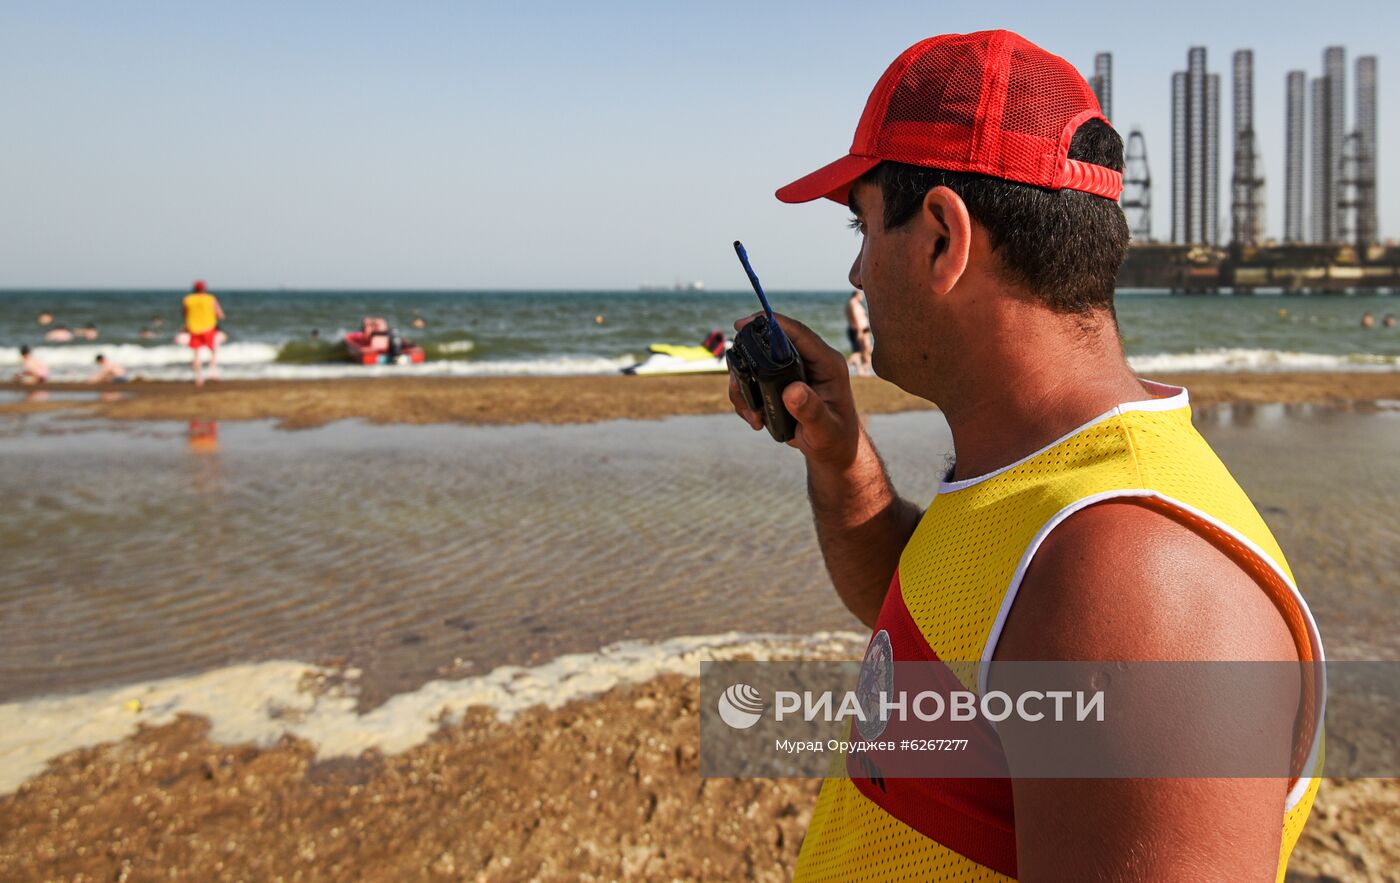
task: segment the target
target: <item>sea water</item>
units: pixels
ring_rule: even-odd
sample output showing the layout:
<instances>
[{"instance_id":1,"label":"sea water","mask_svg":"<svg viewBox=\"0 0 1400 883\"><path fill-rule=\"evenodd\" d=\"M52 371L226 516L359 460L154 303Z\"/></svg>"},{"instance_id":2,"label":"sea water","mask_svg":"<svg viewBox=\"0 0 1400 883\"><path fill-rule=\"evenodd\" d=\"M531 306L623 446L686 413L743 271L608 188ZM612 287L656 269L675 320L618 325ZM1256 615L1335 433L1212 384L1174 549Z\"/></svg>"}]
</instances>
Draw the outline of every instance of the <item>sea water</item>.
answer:
<instances>
[{"instance_id":1,"label":"sea water","mask_svg":"<svg viewBox=\"0 0 1400 883\"><path fill-rule=\"evenodd\" d=\"M366 368L345 363L336 344L367 315L383 316L427 350L426 364L375 369L373 373L440 375L607 374L636 362L652 343L697 344L714 328L730 330L734 319L758 309L750 291L654 292L598 291L216 291L228 316L223 326L231 339L219 356L229 378L312 378L365 376ZM1384 314L1400 312L1400 298L1380 295L1330 296L1171 296L1162 293L1123 291L1118 296L1118 314L1127 352L1136 369L1147 374L1184 370L1395 370L1400 367L1400 328L1382 328ZM91 372L95 355L105 353L132 371L153 378L186 378L190 351L172 340L180 327L182 291L58 291L0 290L0 374L18 364L18 345L35 346L59 379L79 379ZM844 292L777 292L772 297L776 308L812 326L835 346L845 348ZM101 334L97 341L47 345L36 319L43 310L74 329L92 322ZM1362 329L1360 317L1373 312L1377 327ZM424 328L412 328L414 317L423 319Z\"/></svg>"},{"instance_id":2,"label":"sea water","mask_svg":"<svg viewBox=\"0 0 1400 883\"><path fill-rule=\"evenodd\" d=\"M41 415L0 422L0 561L0 702L277 659L346 663L363 670L362 696L372 704L436 678L479 675L503 665L532 665L622 641L749 631L799 633L858 628L831 588L812 530L801 457L727 416L705 416L553 427L371 426L350 422L290 433L257 422L120 424ZM1400 412L1352 413L1309 405L1197 408L1196 421L1272 526L1313 609L1332 658L1396 658L1400 651L1400 552L1393 529L1400 512ZM937 411L869 417L869 428L902 495L926 506L945 468L952 441Z\"/></svg>"}]
</instances>

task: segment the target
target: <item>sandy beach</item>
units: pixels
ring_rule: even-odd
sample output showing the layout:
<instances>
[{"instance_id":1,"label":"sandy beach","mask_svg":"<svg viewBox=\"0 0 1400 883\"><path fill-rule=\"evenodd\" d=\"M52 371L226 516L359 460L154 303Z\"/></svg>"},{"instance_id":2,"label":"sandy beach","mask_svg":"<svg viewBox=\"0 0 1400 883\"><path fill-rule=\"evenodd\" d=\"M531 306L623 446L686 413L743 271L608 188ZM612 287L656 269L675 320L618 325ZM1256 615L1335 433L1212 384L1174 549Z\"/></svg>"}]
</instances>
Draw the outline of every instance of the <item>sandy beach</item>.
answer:
<instances>
[{"instance_id":1,"label":"sandy beach","mask_svg":"<svg viewBox=\"0 0 1400 883\"><path fill-rule=\"evenodd\" d=\"M702 779L698 775L698 687L694 677L667 675L554 709L534 708L503 724L482 708L404 753L318 762L309 743L288 736L273 746L212 743L207 721L187 715L119 742L73 751L0 803L0 878L8 880L338 880L342 879L431 880L789 879L813 805L818 781ZM1291 862L1289 881L1391 881L1400 862L1400 825L1394 813L1400 780L1328 780Z\"/></svg>"},{"instance_id":2,"label":"sandy beach","mask_svg":"<svg viewBox=\"0 0 1400 883\"><path fill-rule=\"evenodd\" d=\"M784 642L721 636L628 647L425 689L376 721L347 717L355 672L279 666L127 690L150 704L117 706L115 693L101 693L34 711L34 725L137 731L128 739L69 752L0 801L0 879L22 879L432 879L783 879L789 875L817 787L816 781L703 780L698 777L698 688L690 672L701 658L790 658L795 652L827 659L853 652L853 635ZM186 713L185 707L210 713L209 694L241 699L243 708L215 717L217 727L258 733L254 741L211 740L209 716ZM274 695L283 711L266 717L256 706ZM24 744L10 733L3 748Z\"/></svg>"},{"instance_id":3,"label":"sandy beach","mask_svg":"<svg viewBox=\"0 0 1400 883\"><path fill-rule=\"evenodd\" d=\"M669 416L723 413L729 410L723 375L663 377L583 376L562 377L382 378L371 381L228 381L197 389L186 383L143 382L97 387L75 384L52 384L44 391L120 393L118 401L23 401L0 403L0 415L66 410L117 420L274 420L286 428L305 428L357 417L374 423L508 425L527 423L570 424L623 419L646 420ZM1357 405L1400 398L1400 372L1209 372L1154 375L1152 379L1189 387L1194 405L1228 402ZM928 404L877 378L855 378L854 385L861 412L875 414L930 408ZM34 390L11 384L0 388L27 393Z\"/></svg>"}]
</instances>

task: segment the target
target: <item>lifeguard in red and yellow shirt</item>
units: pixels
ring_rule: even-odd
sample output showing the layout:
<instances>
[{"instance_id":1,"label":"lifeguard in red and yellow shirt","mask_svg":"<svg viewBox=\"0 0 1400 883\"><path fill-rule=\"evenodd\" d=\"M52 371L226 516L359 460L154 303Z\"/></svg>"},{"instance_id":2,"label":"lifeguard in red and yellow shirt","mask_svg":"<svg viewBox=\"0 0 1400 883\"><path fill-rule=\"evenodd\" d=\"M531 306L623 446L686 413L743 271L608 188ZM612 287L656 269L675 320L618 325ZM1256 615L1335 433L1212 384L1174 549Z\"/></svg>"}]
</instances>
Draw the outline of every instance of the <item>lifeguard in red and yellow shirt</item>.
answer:
<instances>
[{"instance_id":1,"label":"lifeguard in red and yellow shirt","mask_svg":"<svg viewBox=\"0 0 1400 883\"><path fill-rule=\"evenodd\" d=\"M217 354L219 323L226 317L216 297L207 292L204 280L196 280L191 292L183 298L184 324L189 346L193 354L193 366L196 386L203 386L203 377L200 350L206 347L209 351L209 376L214 379L218 377Z\"/></svg>"},{"instance_id":2,"label":"lifeguard in red and yellow shirt","mask_svg":"<svg viewBox=\"0 0 1400 883\"><path fill-rule=\"evenodd\" d=\"M1007 880L1281 881L1321 780L1323 707L1321 638L1280 548L1255 507L1193 425L1187 390L1139 378L1125 360L1114 309L1115 278L1128 248L1129 230L1120 204L1125 149L1089 86L1071 64L1007 30L930 37L901 54L874 86L847 155L778 191L785 203L827 198L849 209L861 243L848 279L867 299L875 373L943 411L956 449L934 499L924 506L899 497L857 413L846 359L800 322L780 319L805 364L806 379L785 387L782 403L799 423L791 445L804 455L818 541L835 588L845 605L872 630L862 671L890 674L898 663L931 672L960 663L960 688L983 696L1013 662L1276 662L1298 671L1301 690L1270 693L1245 723L1297 764L1266 778L1041 778L1015 774L1018 746L989 736L987 744L1006 761L1007 775L977 778L887 778L882 756L826 779L803 842L795 874L798 880L1002 881ZM729 398L756 431L764 425L731 380ZM1111 746L1130 757L1142 743L1124 741ZM1181 719L1189 727L1202 705L1190 704Z\"/></svg>"}]
</instances>

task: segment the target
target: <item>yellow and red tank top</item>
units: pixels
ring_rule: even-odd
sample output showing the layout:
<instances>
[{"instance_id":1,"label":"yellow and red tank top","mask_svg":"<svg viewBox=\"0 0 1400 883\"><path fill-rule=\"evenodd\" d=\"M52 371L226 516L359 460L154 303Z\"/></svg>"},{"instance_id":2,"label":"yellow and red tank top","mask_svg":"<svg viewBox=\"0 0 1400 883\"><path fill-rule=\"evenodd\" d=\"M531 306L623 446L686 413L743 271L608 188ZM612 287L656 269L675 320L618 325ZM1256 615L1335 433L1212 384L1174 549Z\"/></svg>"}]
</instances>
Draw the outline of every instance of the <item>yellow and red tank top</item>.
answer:
<instances>
[{"instance_id":1,"label":"yellow and red tank top","mask_svg":"<svg viewBox=\"0 0 1400 883\"><path fill-rule=\"evenodd\" d=\"M1323 663L1319 633L1278 545L1254 506L1193 425L1185 389L1142 381L1155 398L1119 405L1028 457L981 477L943 482L903 552L877 622L870 646L888 647L894 663L943 660L966 689L984 692L986 673L1023 576L1042 541L1063 520L1084 507L1113 498L1131 498L1169 513L1215 544L1255 578L1287 622L1301 661ZM825 780L799 857L796 880L852 880L1001 881L1017 876L1011 779L872 779L848 757L847 775ZM1323 684L1305 690L1300 742L1294 746L1299 775L1292 780L1283 812L1279 880L1310 811L1320 780Z\"/></svg>"},{"instance_id":2,"label":"yellow and red tank top","mask_svg":"<svg viewBox=\"0 0 1400 883\"><path fill-rule=\"evenodd\" d=\"M215 299L211 294L195 292L187 295L183 300L186 330L192 334L200 334L213 330L217 325L218 320L215 305Z\"/></svg>"}]
</instances>

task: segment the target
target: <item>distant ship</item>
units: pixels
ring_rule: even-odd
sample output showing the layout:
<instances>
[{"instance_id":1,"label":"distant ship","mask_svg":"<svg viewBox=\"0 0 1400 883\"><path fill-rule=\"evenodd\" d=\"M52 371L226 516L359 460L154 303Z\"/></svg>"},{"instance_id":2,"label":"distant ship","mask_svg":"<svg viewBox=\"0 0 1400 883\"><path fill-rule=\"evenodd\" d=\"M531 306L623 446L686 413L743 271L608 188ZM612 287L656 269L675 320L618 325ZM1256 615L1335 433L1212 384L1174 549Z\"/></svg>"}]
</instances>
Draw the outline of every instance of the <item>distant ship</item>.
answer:
<instances>
[{"instance_id":1,"label":"distant ship","mask_svg":"<svg viewBox=\"0 0 1400 883\"><path fill-rule=\"evenodd\" d=\"M699 292L705 290L705 283L700 280L686 282L678 281L671 286L642 283L638 289L643 292Z\"/></svg>"}]
</instances>

